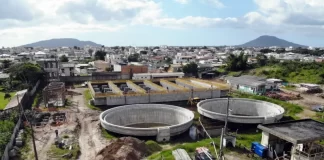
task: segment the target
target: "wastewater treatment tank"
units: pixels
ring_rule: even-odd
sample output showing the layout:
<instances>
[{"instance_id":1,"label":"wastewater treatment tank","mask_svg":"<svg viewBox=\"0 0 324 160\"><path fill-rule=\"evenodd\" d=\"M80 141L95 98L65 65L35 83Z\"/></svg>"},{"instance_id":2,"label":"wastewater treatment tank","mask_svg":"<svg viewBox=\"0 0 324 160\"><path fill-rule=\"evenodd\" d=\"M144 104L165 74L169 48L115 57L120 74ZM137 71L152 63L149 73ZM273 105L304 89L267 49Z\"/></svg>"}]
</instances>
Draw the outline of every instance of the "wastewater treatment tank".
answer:
<instances>
[{"instance_id":1,"label":"wastewater treatment tank","mask_svg":"<svg viewBox=\"0 0 324 160\"><path fill-rule=\"evenodd\" d=\"M169 141L170 137L180 134L186 131L192 125L194 116L193 112L187 109L171 105L159 104L133 104L129 105L121 106L109 109L105 111L100 114L100 119L102 127L111 132L112 132L124 135L135 136L156 136L158 142L164 141Z\"/></svg>"},{"instance_id":2,"label":"wastewater treatment tank","mask_svg":"<svg viewBox=\"0 0 324 160\"><path fill-rule=\"evenodd\" d=\"M268 102L258 100L239 98L229 98L229 112L228 121L233 123L254 124L264 124L276 122L282 118L285 110L281 106ZM202 115L209 118L217 120L225 121L226 117L226 111L228 103L228 98L217 98L215 99L210 99L199 102L197 105L198 112Z\"/></svg>"}]
</instances>

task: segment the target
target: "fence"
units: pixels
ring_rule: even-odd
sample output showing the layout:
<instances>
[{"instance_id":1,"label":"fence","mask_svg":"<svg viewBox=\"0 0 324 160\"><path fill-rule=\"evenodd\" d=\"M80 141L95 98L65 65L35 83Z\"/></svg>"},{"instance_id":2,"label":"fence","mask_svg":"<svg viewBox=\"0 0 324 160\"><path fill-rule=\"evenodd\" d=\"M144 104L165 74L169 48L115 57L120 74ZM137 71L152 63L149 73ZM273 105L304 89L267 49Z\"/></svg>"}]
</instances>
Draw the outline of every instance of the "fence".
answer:
<instances>
[{"instance_id":1,"label":"fence","mask_svg":"<svg viewBox=\"0 0 324 160\"><path fill-rule=\"evenodd\" d=\"M41 80L40 82L39 80L34 87L23 95L23 96L20 100L20 104L17 105L17 106L6 110L0 111L0 114L10 114L11 112L19 110L19 108L18 106L22 105L24 109L30 108L33 102L33 99L37 90L42 84ZM11 138L6 147L3 154L2 155L1 160L9 160L9 153L10 151L13 147L15 139L19 131L22 121L22 114L20 114L19 120L18 120L11 136ZM2 120L1 118L0 120Z\"/></svg>"},{"instance_id":2,"label":"fence","mask_svg":"<svg viewBox=\"0 0 324 160\"><path fill-rule=\"evenodd\" d=\"M11 159L9 157L9 153L10 151L13 147L15 139L18 133L22 122L21 117L20 117L18 121L19 122L17 122L10 140L6 146L6 147L2 156L1 160L7 160Z\"/></svg>"}]
</instances>

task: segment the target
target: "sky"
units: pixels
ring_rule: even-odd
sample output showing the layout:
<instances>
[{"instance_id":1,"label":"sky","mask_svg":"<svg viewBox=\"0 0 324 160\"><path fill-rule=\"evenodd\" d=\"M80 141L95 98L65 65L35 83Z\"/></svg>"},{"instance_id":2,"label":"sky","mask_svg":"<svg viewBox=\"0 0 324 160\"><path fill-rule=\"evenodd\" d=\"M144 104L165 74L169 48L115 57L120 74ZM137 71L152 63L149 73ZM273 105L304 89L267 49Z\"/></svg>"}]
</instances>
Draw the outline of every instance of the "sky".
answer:
<instances>
[{"instance_id":1,"label":"sky","mask_svg":"<svg viewBox=\"0 0 324 160\"><path fill-rule=\"evenodd\" d=\"M0 11L0 46L11 47L18 46L42 40L57 38L76 38L80 40L89 40L107 46L154 46L159 45L182 46L192 45L203 46L236 45L244 43L263 35L270 35L300 44L317 47L324 46L324 0L1 0Z\"/></svg>"}]
</instances>

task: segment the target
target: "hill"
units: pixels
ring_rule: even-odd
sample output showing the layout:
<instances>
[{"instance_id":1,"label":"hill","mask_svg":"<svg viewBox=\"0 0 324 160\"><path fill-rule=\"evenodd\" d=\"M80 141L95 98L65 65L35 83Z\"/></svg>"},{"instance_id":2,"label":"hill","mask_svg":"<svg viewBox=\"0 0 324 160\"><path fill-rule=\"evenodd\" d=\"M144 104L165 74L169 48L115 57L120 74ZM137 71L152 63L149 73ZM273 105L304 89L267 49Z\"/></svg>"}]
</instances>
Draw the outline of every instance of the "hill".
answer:
<instances>
[{"instance_id":1,"label":"hill","mask_svg":"<svg viewBox=\"0 0 324 160\"><path fill-rule=\"evenodd\" d=\"M75 46L82 47L87 45L94 46L102 46L102 45L95 43L91 41L81 41L77 39L69 38L62 38L58 39L53 39L40 41L24 45L21 46L24 47L45 47L50 48L66 46L67 47L71 47Z\"/></svg>"},{"instance_id":2,"label":"hill","mask_svg":"<svg viewBox=\"0 0 324 160\"><path fill-rule=\"evenodd\" d=\"M274 36L263 35L265 36L261 36L253 40L248 42L238 46L241 47L269 47L273 46L284 47L291 47L289 46L296 47L306 47L306 46L294 43L278 38Z\"/></svg>"}]
</instances>

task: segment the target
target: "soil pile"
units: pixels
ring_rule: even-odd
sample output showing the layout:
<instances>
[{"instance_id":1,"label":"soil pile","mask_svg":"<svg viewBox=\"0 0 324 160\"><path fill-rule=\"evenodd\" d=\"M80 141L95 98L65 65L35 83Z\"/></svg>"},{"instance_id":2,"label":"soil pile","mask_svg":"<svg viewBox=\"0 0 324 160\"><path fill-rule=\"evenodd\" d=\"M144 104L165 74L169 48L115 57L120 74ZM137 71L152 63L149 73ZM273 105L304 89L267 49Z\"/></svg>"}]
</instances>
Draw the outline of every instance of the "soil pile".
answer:
<instances>
[{"instance_id":1,"label":"soil pile","mask_svg":"<svg viewBox=\"0 0 324 160\"><path fill-rule=\"evenodd\" d=\"M136 138L130 137L123 137L118 139L114 140L97 154L96 160L140 160L147 152L147 148L145 143L140 140Z\"/></svg>"}]
</instances>

